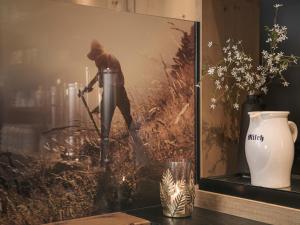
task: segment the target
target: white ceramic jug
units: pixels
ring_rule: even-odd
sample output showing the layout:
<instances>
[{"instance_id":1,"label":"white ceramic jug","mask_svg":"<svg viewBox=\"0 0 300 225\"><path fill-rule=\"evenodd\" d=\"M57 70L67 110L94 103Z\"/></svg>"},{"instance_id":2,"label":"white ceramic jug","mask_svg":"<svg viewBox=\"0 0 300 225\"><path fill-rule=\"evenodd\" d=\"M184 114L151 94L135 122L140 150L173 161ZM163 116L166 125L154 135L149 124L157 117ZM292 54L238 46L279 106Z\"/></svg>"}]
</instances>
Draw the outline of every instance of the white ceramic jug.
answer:
<instances>
[{"instance_id":1,"label":"white ceramic jug","mask_svg":"<svg viewBox=\"0 0 300 225\"><path fill-rule=\"evenodd\" d=\"M250 171L252 185L274 188L285 188L290 186L291 176L291 172L294 156L294 143L296 140L298 132L296 124L294 122L288 121L288 116L289 112L283 111L262 111L260 112L249 112L250 122L246 138L245 146L246 156Z\"/></svg>"}]
</instances>

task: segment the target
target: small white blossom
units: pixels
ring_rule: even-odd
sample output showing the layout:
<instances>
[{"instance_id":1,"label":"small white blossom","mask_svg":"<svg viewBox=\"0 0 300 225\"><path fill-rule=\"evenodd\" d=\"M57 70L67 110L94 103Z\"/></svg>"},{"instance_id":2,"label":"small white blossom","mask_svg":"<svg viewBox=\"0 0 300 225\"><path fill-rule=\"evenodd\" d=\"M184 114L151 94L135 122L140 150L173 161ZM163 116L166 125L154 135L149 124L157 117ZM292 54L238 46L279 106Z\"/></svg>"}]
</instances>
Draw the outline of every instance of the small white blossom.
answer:
<instances>
[{"instance_id":1,"label":"small white blossom","mask_svg":"<svg viewBox=\"0 0 300 225\"><path fill-rule=\"evenodd\" d=\"M210 67L208 70L208 74L211 75L213 75L215 72L215 67Z\"/></svg>"},{"instance_id":2,"label":"small white blossom","mask_svg":"<svg viewBox=\"0 0 300 225\"><path fill-rule=\"evenodd\" d=\"M272 38L268 38L266 41L266 43L268 43L272 42Z\"/></svg>"},{"instance_id":3,"label":"small white blossom","mask_svg":"<svg viewBox=\"0 0 300 225\"><path fill-rule=\"evenodd\" d=\"M285 81L282 83L284 87L288 87L290 83L286 81Z\"/></svg>"},{"instance_id":4,"label":"small white blossom","mask_svg":"<svg viewBox=\"0 0 300 225\"><path fill-rule=\"evenodd\" d=\"M266 87L261 88L261 90L265 93L266 95L268 91L268 88Z\"/></svg>"},{"instance_id":5,"label":"small white blossom","mask_svg":"<svg viewBox=\"0 0 300 225\"><path fill-rule=\"evenodd\" d=\"M238 103L234 103L233 106L234 109L238 110L239 108L239 104Z\"/></svg>"},{"instance_id":6,"label":"small white blossom","mask_svg":"<svg viewBox=\"0 0 300 225\"><path fill-rule=\"evenodd\" d=\"M264 51L263 49L262 54L264 57L268 56L268 53L265 49Z\"/></svg>"},{"instance_id":7,"label":"small white blossom","mask_svg":"<svg viewBox=\"0 0 300 225\"><path fill-rule=\"evenodd\" d=\"M277 34L275 35L276 39L272 39L273 38L273 37L272 35L271 37L269 33L269 37L267 40L271 39L270 41L269 42L275 41L276 43L276 45L271 47L274 49L278 48L277 47L277 44L283 42L283 41L288 39L287 34L287 27L285 26L281 26L277 24L274 24L272 30L271 28L271 32Z\"/></svg>"},{"instance_id":8,"label":"small white blossom","mask_svg":"<svg viewBox=\"0 0 300 225\"><path fill-rule=\"evenodd\" d=\"M211 41L208 42L208 47L211 48L213 44L213 42Z\"/></svg>"},{"instance_id":9,"label":"small white blossom","mask_svg":"<svg viewBox=\"0 0 300 225\"><path fill-rule=\"evenodd\" d=\"M297 58L293 55L290 56L294 64L297 64L298 62Z\"/></svg>"},{"instance_id":10,"label":"small white blossom","mask_svg":"<svg viewBox=\"0 0 300 225\"><path fill-rule=\"evenodd\" d=\"M215 83L217 89L220 90L222 88L221 84L219 80L216 80Z\"/></svg>"},{"instance_id":11,"label":"small white blossom","mask_svg":"<svg viewBox=\"0 0 300 225\"><path fill-rule=\"evenodd\" d=\"M225 74L223 73L227 71L227 67L225 65L224 67L220 66L217 68L217 74L220 78L221 77Z\"/></svg>"},{"instance_id":12,"label":"small white blossom","mask_svg":"<svg viewBox=\"0 0 300 225\"><path fill-rule=\"evenodd\" d=\"M251 62L254 60L250 57L248 57L244 59L247 60L245 61Z\"/></svg>"},{"instance_id":13,"label":"small white blossom","mask_svg":"<svg viewBox=\"0 0 300 225\"><path fill-rule=\"evenodd\" d=\"M269 67L273 67L273 59L272 58L268 58L267 61L267 63Z\"/></svg>"},{"instance_id":14,"label":"small white blossom","mask_svg":"<svg viewBox=\"0 0 300 225\"><path fill-rule=\"evenodd\" d=\"M211 98L211 102L214 103L216 103L216 98Z\"/></svg>"},{"instance_id":15,"label":"small white blossom","mask_svg":"<svg viewBox=\"0 0 300 225\"><path fill-rule=\"evenodd\" d=\"M263 69L263 65L262 67L261 65L257 67L257 69L258 71L262 71Z\"/></svg>"},{"instance_id":16,"label":"small white blossom","mask_svg":"<svg viewBox=\"0 0 300 225\"><path fill-rule=\"evenodd\" d=\"M271 74L273 74L279 72L279 69L273 66L271 66L269 70Z\"/></svg>"},{"instance_id":17,"label":"small white blossom","mask_svg":"<svg viewBox=\"0 0 300 225\"><path fill-rule=\"evenodd\" d=\"M274 6L273 4L274 8L278 8L283 6L283 4L275 4Z\"/></svg>"},{"instance_id":18,"label":"small white blossom","mask_svg":"<svg viewBox=\"0 0 300 225\"><path fill-rule=\"evenodd\" d=\"M237 76L237 72L234 68L231 73L232 76L235 77Z\"/></svg>"},{"instance_id":19,"label":"small white blossom","mask_svg":"<svg viewBox=\"0 0 300 225\"><path fill-rule=\"evenodd\" d=\"M215 109L216 107L216 105L215 104L211 104L210 107L211 109Z\"/></svg>"},{"instance_id":20,"label":"small white blossom","mask_svg":"<svg viewBox=\"0 0 300 225\"><path fill-rule=\"evenodd\" d=\"M284 63L283 65L282 63L280 67L281 71L284 71L288 69L288 64Z\"/></svg>"},{"instance_id":21,"label":"small white blossom","mask_svg":"<svg viewBox=\"0 0 300 225\"><path fill-rule=\"evenodd\" d=\"M227 47L223 47L223 52L226 53L228 53L226 52L230 49Z\"/></svg>"}]
</instances>

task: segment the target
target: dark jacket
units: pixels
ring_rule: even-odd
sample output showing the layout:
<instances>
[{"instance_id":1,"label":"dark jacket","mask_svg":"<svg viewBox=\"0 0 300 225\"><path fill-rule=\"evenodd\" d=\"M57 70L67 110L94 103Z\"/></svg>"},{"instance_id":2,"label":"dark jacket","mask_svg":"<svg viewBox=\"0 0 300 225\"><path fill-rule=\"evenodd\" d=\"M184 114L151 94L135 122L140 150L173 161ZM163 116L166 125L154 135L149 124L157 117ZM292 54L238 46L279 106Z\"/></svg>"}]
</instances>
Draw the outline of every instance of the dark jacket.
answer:
<instances>
[{"instance_id":1,"label":"dark jacket","mask_svg":"<svg viewBox=\"0 0 300 225\"><path fill-rule=\"evenodd\" d=\"M109 68L113 71L116 76L117 76L115 80L116 82L116 86L124 86L124 76L119 62L113 55L104 53L95 57L95 63L98 69L98 73L97 74L89 84L88 87L90 90L99 79L99 86L102 87L103 87L103 79L102 77L103 73L102 73L104 69Z\"/></svg>"}]
</instances>

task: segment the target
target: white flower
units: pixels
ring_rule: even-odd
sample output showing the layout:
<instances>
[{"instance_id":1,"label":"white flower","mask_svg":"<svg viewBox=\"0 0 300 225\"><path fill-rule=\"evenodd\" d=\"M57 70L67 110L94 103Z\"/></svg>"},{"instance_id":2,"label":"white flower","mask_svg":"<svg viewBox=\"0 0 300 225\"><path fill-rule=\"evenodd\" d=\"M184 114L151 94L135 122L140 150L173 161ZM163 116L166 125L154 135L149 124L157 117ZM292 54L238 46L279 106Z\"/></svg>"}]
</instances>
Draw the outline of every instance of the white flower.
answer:
<instances>
[{"instance_id":1,"label":"white flower","mask_svg":"<svg viewBox=\"0 0 300 225\"><path fill-rule=\"evenodd\" d=\"M266 43L270 43L272 40L273 39L269 38L266 40Z\"/></svg>"},{"instance_id":2,"label":"white flower","mask_svg":"<svg viewBox=\"0 0 300 225\"><path fill-rule=\"evenodd\" d=\"M222 88L221 84L219 80L216 80L215 83L217 89L220 90Z\"/></svg>"},{"instance_id":3,"label":"white flower","mask_svg":"<svg viewBox=\"0 0 300 225\"><path fill-rule=\"evenodd\" d=\"M245 78L249 84L252 84L254 82L254 78L249 74L251 73L247 73L245 77Z\"/></svg>"},{"instance_id":4,"label":"white flower","mask_svg":"<svg viewBox=\"0 0 300 225\"><path fill-rule=\"evenodd\" d=\"M230 38L226 40L226 43L230 43L231 39Z\"/></svg>"},{"instance_id":5,"label":"white flower","mask_svg":"<svg viewBox=\"0 0 300 225\"><path fill-rule=\"evenodd\" d=\"M255 92L252 90L247 93L250 95L254 95Z\"/></svg>"},{"instance_id":6,"label":"white flower","mask_svg":"<svg viewBox=\"0 0 300 225\"><path fill-rule=\"evenodd\" d=\"M253 59L250 57L244 59L247 60L245 61L252 62Z\"/></svg>"},{"instance_id":7,"label":"white flower","mask_svg":"<svg viewBox=\"0 0 300 225\"><path fill-rule=\"evenodd\" d=\"M285 81L282 83L284 87L288 87L290 83L286 81Z\"/></svg>"},{"instance_id":8,"label":"white flower","mask_svg":"<svg viewBox=\"0 0 300 225\"><path fill-rule=\"evenodd\" d=\"M271 32L277 34L275 35L276 39L274 40L277 44L278 43L284 42L283 41L288 39L287 34L287 27L285 26L281 26L277 24L275 24L271 30ZM277 47L277 45L271 47L274 49L278 48ZM272 37L269 36L268 41L271 37L272 41L273 41Z\"/></svg>"},{"instance_id":9,"label":"white flower","mask_svg":"<svg viewBox=\"0 0 300 225\"><path fill-rule=\"evenodd\" d=\"M268 66L273 67L273 59L272 58L268 58L267 62Z\"/></svg>"},{"instance_id":10,"label":"white flower","mask_svg":"<svg viewBox=\"0 0 300 225\"><path fill-rule=\"evenodd\" d=\"M208 72L209 75L213 75L215 71L215 67L209 67Z\"/></svg>"},{"instance_id":11,"label":"white flower","mask_svg":"<svg viewBox=\"0 0 300 225\"><path fill-rule=\"evenodd\" d=\"M241 67L240 69L239 67L239 70L241 73L245 73L245 67Z\"/></svg>"},{"instance_id":12,"label":"white flower","mask_svg":"<svg viewBox=\"0 0 300 225\"><path fill-rule=\"evenodd\" d=\"M234 77L238 76L237 75L237 71L234 69L232 69L231 75Z\"/></svg>"},{"instance_id":13,"label":"white flower","mask_svg":"<svg viewBox=\"0 0 300 225\"><path fill-rule=\"evenodd\" d=\"M256 83L255 86L256 89L258 89L262 86L261 85L260 83Z\"/></svg>"},{"instance_id":14,"label":"white flower","mask_svg":"<svg viewBox=\"0 0 300 225\"><path fill-rule=\"evenodd\" d=\"M284 55L284 53L282 51L280 52L275 56L275 60L279 61Z\"/></svg>"},{"instance_id":15,"label":"white flower","mask_svg":"<svg viewBox=\"0 0 300 225\"><path fill-rule=\"evenodd\" d=\"M239 108L239 104L238 103L234 103L233 106L234 109L238 110Z\"/></svg>"},{"instance_id":16,"label":"white flower","mask_svg":"<svg viewBox=\"0 0 300 225\"><path fill-rule=\"evenodd\" d=\"M223 52L226 53L228 53L226 52L230 49L227 47L223 47Z\"/></svg>"},{"instance_id":17,"label":"white flower","mask_svg":"<svg viewBox=\"0 0 300 225\"><path fill-rule=\"evenodd\" d=\"M211 41L208 42L208 47L211 48L213 44L213 42Z\"/></svg>"},{"instance_id":18,"label":"white flower","mask_svg":"<svg viewBox=\"0 0 300 225\"><path fill-rule=\"evenodd\" d=\"M297 58L293 55L290 56L293 61L294 64L297 64L298 62Z\"/></svg>"},{"instance_id":19,"label":"white flower","mask_svg":"<svg viewBox=\"0 0 300 225\"><path fill-rule=\"evenodd\" d=\"M263 49L262 54L264 57L268 57L269 54L268 53L265 49L264 51Z\"/></svg>"},{"instance_id":20,"label":"white flower","mask_svg":"<svg viewBox=\"0 0 300 225\"><path fill-rule=\"evenodd\" d=\"M261 65L257 67L257 69L258 71L262 71L263 69L263 65L262 67Z\"/></svg>"},{"instance_id":21,"label":"white flower","mask_svg":"<svg viewBox=\"0 0 300 225\"><path fill-rule=\"evenodd\" d=\"M223 66L218 66L217 71L218 76L221 77L225 74L223 73L227 71L227 67L226 66L222 67Z\"/></svg>"},{"instance_id":22,"label":"white flower","mask_svg":"<svg viewBox=\"0 0 300 225\"><path fill-rule=\"evenodd\" d=\"M271 66L269 71L271 71L269 72L273 74L278 72L279 70L279 69L273 66Z\"/></svg>"},{"instance_id":23,"label":"white flower","mask_svg":"<svg viewBox=\"0 0 300 225\"><path fill-rule=\"evenodd\" d=\"M216 99L215 98L211 98L211 102L214 103L216 103Z\"/></svg>"},{"instance_id":24,"label":"white flower","mask_svg":"<svg viewBox=\"0 0 300 225\"><path fill-rule=\"evenodd\" d=\"M210 107L211 109L215 109L216 107L216 105L215 104L211 104Z\"/></svg>"},{"instance_id":25,"label":"white flower","mask_svg":"<svg viewBox=\"0 0 300 225\"><path fill-rule=\"evenodd\" d=\"M261 88L261 90L265 93L266 95L268 91L268 88L266 87Z\"/></svg>"},{"instance_id":26,"label":"white flower","mask_svg":"<svg viewBox=\"0 0 300 225\"><path fill-rule=\"evenodd\" d=\"M280 67L281 71L284 71L288 69L288 64L284 63L283 65L282 63Z\"/></svg>"},{"instance_id":27,"label":"white flower","mask_svg":"<svg viewBox=\"0 0 300 225\"><path fill-rule=\"evenodd\" d=\"M283 4L275 4L274 6L273 4L274 8L278 8L283 6Z\"/></svg>"}]
</instances>

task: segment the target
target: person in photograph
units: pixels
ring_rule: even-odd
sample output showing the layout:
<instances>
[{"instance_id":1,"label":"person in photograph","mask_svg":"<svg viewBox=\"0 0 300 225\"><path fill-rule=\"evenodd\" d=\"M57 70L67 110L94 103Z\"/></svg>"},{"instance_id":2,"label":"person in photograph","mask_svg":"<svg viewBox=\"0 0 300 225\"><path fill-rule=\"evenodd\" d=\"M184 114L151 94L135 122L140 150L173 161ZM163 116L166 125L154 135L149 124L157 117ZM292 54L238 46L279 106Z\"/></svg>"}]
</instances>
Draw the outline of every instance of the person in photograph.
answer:
<instances>
[{"instance_id":1,"label":"person in photograph","mask_svg":"<svg viewBox=\"0 0 300 225\"><path fill-rule=\"evenodd\" d=\"M93 90L94 85L98 82L99 87L107 90L105 97L103 90L100 105L93 110L92 113L100 113L101 121L101 146L106 154L108 153L109 145L109 136L111 127L111 123L113 118L114 112L116 107L118 107L125 120L126 124L135 144L136 159L138 163L144 163L146 160L146 156L144 151L142 142L137 132L137 127L133 120L131 113L130 101L127 94L124 84L124 76L121 67L120 63L117 58L110 54L105 52L102 46L97 40L92 41L90 51L87 56L90 60L94 61L98 71L95 76L84 89L82 93L89 92ZM109 79L104 83L103 75L107 68L111 71Z\"/></svg>"}]
</instances>

